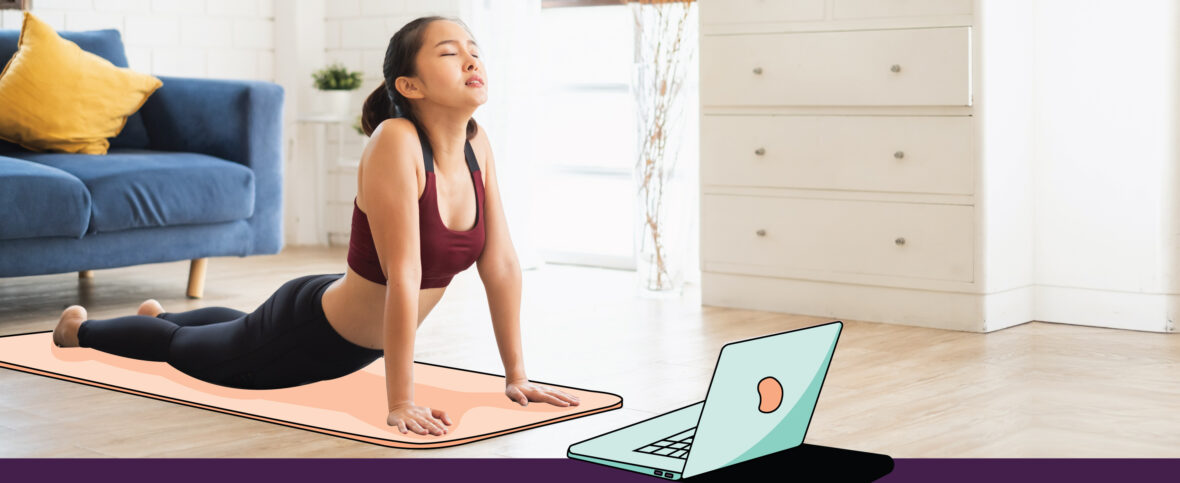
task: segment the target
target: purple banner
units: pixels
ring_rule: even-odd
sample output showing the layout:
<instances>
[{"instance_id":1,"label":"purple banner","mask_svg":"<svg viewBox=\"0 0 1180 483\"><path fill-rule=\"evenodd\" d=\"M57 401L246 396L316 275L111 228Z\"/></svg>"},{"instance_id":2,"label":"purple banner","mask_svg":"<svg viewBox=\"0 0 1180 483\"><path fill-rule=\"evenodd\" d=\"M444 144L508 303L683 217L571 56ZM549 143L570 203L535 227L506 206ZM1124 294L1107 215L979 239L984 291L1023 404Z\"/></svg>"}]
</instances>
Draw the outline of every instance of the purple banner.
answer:
<instances>
[{"instance_id":1,"label":"purple banner","mask_svg":"<svg viewBox=\"0 0 1180 483\"><path fill-rule=\"evenodd\" d=\"M285 483L337 481L459 481L520 483L539 481L568 483L589 482L651 482L655 477L568 459L170 459L0 459L0 472L4 481L19 482L33 481L114 482L224 483L235 481L280 481ZM889 482L930 482L1039 481L1099 482L1116 481L1156 482L1175 481L1180 472L1180 459L896 459L890 473L876 481ZM804 474L796 467L782 466L758 479L766 481L800 481ZM812 473L814 481L838 481L819 473ZM708 481L708 473L687 481Z\"/></svg>"}]
</instances>

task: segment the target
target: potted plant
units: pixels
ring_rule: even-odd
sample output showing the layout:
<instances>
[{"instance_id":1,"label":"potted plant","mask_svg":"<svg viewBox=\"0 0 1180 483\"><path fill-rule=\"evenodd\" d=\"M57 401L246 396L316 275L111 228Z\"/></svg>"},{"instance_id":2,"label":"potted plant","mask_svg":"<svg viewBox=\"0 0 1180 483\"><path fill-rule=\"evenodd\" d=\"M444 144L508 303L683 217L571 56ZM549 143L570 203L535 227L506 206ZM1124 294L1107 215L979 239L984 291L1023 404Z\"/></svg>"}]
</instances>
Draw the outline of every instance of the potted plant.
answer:
<instances>
[{"instance_id":1,"label":"potted plant","mask_svg":"<svg viewBox=\"0 0 1180 483\"><path fill-rule=\"evenodd\" d=\"M358 71L348 71L345 66L337 62L313 73L314 87L324 93L327 98L325 109L328 113L334 114L345 119L349 114L351 103L351 91L358 89L362 83L362 73Z\"/></svg>"}]
</instances>

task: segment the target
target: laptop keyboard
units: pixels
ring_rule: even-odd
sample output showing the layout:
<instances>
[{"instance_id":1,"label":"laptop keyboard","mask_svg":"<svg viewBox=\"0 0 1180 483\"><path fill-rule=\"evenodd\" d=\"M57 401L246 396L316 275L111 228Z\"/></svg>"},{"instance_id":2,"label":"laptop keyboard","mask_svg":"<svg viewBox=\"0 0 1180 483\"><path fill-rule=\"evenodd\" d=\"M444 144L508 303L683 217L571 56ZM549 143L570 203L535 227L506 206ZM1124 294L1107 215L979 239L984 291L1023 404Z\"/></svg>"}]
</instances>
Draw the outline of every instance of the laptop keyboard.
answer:
<instances>
[{"instance_id":1,"label":"laptop keyboard","mask_svg":"<svg viewBox=\"0 0 1180 483\"><path fill-rule=\"evenodd\" d=\"M667 437L635 450L636 452L647 453L666 456L675 458L686 459L694 438L696 427L689 429Z\"/></svg>"}]
</instances>

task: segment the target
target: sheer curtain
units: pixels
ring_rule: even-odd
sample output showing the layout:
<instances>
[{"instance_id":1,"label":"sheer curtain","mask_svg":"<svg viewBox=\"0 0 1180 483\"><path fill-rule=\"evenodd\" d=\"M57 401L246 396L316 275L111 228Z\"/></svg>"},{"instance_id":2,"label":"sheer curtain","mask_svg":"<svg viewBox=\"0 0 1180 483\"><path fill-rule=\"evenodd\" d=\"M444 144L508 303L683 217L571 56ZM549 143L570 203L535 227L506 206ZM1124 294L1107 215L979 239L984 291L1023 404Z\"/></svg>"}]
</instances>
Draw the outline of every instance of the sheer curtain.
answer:
<instances>
[{"instance_id":1,"label":"sheer curtain","mask_svg":"<svg viewBox=\"0 0 1180 483\"><path fill-rule=\"evenodd\" d=\"M482 57L487 71L489 101L477 110L474 117L487 131L497 165L497 178L511 237L523 269L536 268L541 262L534 233L532 191L537 152L534 138L538 106L530 98L540 88L537 73L542 66L536 66L541 0L462 0L459 5L461 19L468 24L475 41L480 44Z\"/></svg>"}]
</instances>

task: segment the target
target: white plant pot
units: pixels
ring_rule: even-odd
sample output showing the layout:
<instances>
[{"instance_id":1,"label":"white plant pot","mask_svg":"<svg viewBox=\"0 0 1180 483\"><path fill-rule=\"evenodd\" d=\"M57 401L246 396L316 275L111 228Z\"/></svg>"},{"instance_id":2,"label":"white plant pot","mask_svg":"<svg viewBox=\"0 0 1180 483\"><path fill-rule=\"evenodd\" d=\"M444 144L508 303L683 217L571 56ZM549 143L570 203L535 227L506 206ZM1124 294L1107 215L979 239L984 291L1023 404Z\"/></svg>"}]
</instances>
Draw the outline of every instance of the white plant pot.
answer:
<instances>
[{"instance_id":1,"label":"white plant pot","mask_svg":"<svg viewBox=\"0 0 1180 483\"><path fill-rule=\"evenodd\" d=\"M333 115L342 119L348 119L352 109L352 97L353 91L347 90L321 90L320 95L321 101L319 110L321 114Z\"/></svg>"}]
</instances>

